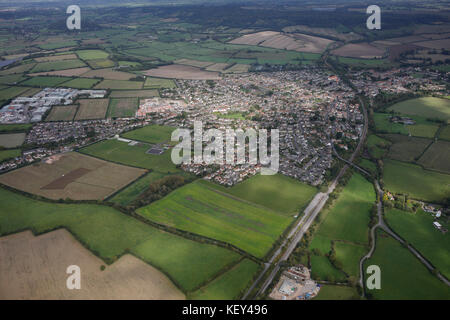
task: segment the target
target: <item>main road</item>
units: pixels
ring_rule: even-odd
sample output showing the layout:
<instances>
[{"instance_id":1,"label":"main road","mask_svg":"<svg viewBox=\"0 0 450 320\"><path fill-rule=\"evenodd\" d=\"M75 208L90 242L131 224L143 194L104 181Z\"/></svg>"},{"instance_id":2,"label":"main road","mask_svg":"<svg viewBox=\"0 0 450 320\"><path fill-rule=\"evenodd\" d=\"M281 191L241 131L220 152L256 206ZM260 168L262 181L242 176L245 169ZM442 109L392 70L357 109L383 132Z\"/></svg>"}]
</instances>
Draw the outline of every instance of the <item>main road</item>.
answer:
<instances>
[{"instance_id":1,"label":"main road","mask_svg":"<svg viewBox=\"0 0 450 320\"><path fill-rule=\"evenodd\" d=\"M345 164L336 177L330 185L325 193L321 192L316 195L304 211L302 218L296 223L282 243L272 255L264 267L261 273L243 296L242 299L247 299L249 296L260 283L268 270L273 264L276 259L282 254L270 274L264 282L257 294L257 296L264 293L272 282L279 270L283 261L287 261L290 256L309 228L325 204L329 197L336 187L340 179L345 173L349 166L348 164ZM351 164L358 153L359 153L363 145L367 135L368 125L368 117L366 108L363 101L360 96L359 98L364 118L364 127L358 144L348 161Z\"/></svg>"}]
</instances>

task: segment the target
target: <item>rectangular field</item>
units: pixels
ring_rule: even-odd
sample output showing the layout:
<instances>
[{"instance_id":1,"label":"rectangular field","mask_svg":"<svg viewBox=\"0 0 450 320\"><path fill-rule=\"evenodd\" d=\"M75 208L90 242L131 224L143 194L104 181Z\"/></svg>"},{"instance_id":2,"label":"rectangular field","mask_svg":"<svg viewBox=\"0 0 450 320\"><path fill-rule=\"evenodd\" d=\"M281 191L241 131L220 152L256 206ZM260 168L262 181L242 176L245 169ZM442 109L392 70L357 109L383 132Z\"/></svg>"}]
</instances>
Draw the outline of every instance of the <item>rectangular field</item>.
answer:
<instances>
[{"instance_id":1,"label":"rectangular field","mask_svg":"<svg viewBox=\"0 0 450 320\"><path fill-rule=\"evenodd\" d=\"M440 202L442 201L450 196L450 175L444 174L422 169L420 166L415 165L392 160L384 160L384 178L385 188L390 191L396 193L408 194L411 198L434 202Z\"/></svg>"},{"instance_id":2,"label":"rectangular field","mask_svg":"<svg viewBox=\"0 0 450 320\"><path fill-rule=\"evenodd\" d=\"M110 99L110 104L108 110L108 117L117 118L124 118L133 117L135 114L138 108L138 98L120 98L118 99Z\"/></svg>"},{"instance_id":3,"label":"rectangular field","mask_svg":"<svg viewBox=\"0 0 450 320\"><path fill-rule=\"evenodd\" d=\"M0 134L0 146L6 148L14 148L19 146L22 145L25 139L26 135L25 133L9 133L5 134Z\"/></svg>"},{"instance_id":4,"label":"rectangular field","mask_svg":"<svg viewBox=\"0 0 450 320\"><path fill-rule=\"evenodd\" d=\"M405 101L395 104L387 109L399 113L409 115L416 115L428 118L443 120L448 122L450 119L450 100L432 97L425 97Z\"/></svg>"},{"instance_id":5,"label":"rectangular field","mask_svg":"<svg viewBox=\"0 0 450 320\"><path fill-rule=\"evenodd\" d=\"M392 159L407 162L411 162L417 159L422 153L425 149L433 141L428 139L423 138L411 137L403 135L393 134L385 134L387 135L382 135L382 137L392 142L387 156Z\"/></svg>"},{"instance_id":6,"label":"rectangular field","mask_svg":"<svg viewBox=\"0 0 450 320\"><path fill-rule=\"evenodd\" d=\"M159 67L154 69L146 70L145 75L153 77L161 78L193 80L216 80L220 79L219 73L215 72L205 71L199 68L183 65L174 65L176 64Z\"/></svg>"},{"instance_id":7,"label":"rectangular field","mask_svg":"<svg viewBox=\"0 0 450 320\"><path fill-rule=\"evenodd\" d=\"M207 184L218 190L265 207L283 214L290 215L296 215L300 213L300 210L304 209L317 191L317 189L294 179L280 174L270 176L258 174L230 188L224 187L214 184Z\"/></svg>"},{"instance_id":8,"label":"rectangular field","mask_svg":"<svg viewBox=\"0 0 450 320\"><path fill-rule=\"evenodd\" d=\"M418 163L426 168L435 170L450 174L450 142L446 141L437 141L433 143L421 157L418 162Z\"/></svg>"},{"instance_id":9,"label":"rectangular field","mask_svg":"<svg viewBox=\"0 0 450 320\"><path fill-rule=\"evenodd\" d=\"M104 80L97 85L96 84L95 89L113 89L118 90L137 89L141 89L143 85L143 82L138 81L134 81L114 80Z\"/></svg>"},{"instance_id":10,"label":"rectangular field","mask_svg":"<svg viewBox=\"0 0 450 320\"><path fill-rule=\"evenodd\" d=\"M122 136L128 139L141 141L153 144L161 143L166 142L170 142L172 133L176 128L168 126L154 125L149 125L144 127L124 133Z\"/></svg>"},{"instance_id":11,"label":"rectangular field","mask_svg":"<svg viewBox=\"0 0 450 320\"><path fill-rule=\"evenodd\" d=\"M59 85L67 81L71 80L71 78L67 77L47 76L37 76L22 82L23 85L39 87L54 87Z\"/></svg>"},{"instance_id":12,"label":"rectangular field","mask_svg":"<svg viewBox=\"0 0 450 320\"><path fill-rule=\"evenodd\" d=\"M103 199L135 180L140 176L144 174L145 170L123 166L83 155L78 153L70 153L66 154L53 156L46 161L9 172L0 176L0 182L17 189L52 199L61 199L70 198L76 200Z\"/></svg>"},{"instance_id":13,"label":"rectangular field","mask_svg":"<svg viewBox=\"0 0 450 320\"><path fill-rule=\"evenodd\" d=\"M76 59L72 60L64 60L60 61L44 62L36 64L30 72L35 73L40 72L53 71L85 67L86 65L83 61Z\"/></svg>"},{"instance_id":14,"label":"rectangular field","mask_svg":"<svg viewBox=\"0 0 450 320\"><path fill-rule=\"evenodd\" d=\"M97 79L89 79L81 78L78 78L74 79L64 83L63 85L64 87L80 89L89 89L91 88L101 80Z\"/></svg>"},{"instance_id":15,"label":"rectangular field","mask_svg":"<svg viewBox=\"0 0 450 320\"><path fill-rule=\"evenodd\" d=\"M79 99L78 102L80 105L77 113L74 120L104 119L108 109L109 99Z\"/></svg>"},{"instance_id":16,"label":"rectangular field","mask_svg":"<svg viewBox=\"0 0 450 320\"><path fill-rule=\"evenodd\" d=\"M230 243L260 258L264 257L292 220L289 218L266 209L252 205L236 198L225 195L196 181L174 191L162 199L137 210L139 214L153 221L226 242Z\"/></svg>"},{"instance_id":17,"label":"rectangular field","mask_svg":"<svg viewBox=\"0 0 450 320\"><path fill-rule=\"evenodd\" d=\"M157 90L119 90L115 91L112 91L110 95L111 98L122 98L131 97L146 98L159 97L159 94Z\"/></svg>"},{"instance_id":18,"label":"rectangular field","mask_svg":"<svg viewBox=\"0 0 450 320\"><path fill-rule=\"evenodd\" d=\"M169 88L174 88L176 87L175 82L171 79L167 79L157 78L147 77L144 84L144 88L154 89Z\"/></svg>"},{"instance_id":19,"label":"rectangular field","mask_svg":"<svg viewBox=\"0 0 450 320\"><path fill-rule=\"evenodd\" d=\"M72 121L74 118L77 111L78 107L77 105L67 105L65 106L53 106L51 110L45 121Z\"/></svg>"}]
</instances>

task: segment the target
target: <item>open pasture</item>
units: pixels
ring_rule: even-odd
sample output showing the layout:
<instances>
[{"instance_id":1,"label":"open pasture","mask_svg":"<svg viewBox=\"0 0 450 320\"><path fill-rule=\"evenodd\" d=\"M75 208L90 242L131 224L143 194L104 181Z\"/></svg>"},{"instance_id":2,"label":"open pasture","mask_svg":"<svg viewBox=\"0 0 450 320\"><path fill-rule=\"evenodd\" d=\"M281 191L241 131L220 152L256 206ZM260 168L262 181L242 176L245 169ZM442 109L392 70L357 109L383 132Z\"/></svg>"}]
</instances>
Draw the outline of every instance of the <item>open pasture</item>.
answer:
<instances>
[{"instance_id":1,"label":"open pasture","mask_svg":"<svg viewBox=\"0 0 450 320\"><path fill-rule=\"evenodd\" d=\"M115 65L114 61L107 59L100 59L96 60L86 60L86 62L92 69L96 69L109 68L114 66Z\"/></svg>"},{"instance_id":2,"label":"open pasture","mask_svg":"<svg viewBox=\"0 0 450 320\"><path fill-rule=\"evenodd\" d=\"M34 234L40 234L60 228L65 228L88 249L109 264L117 260L123 255L130 252L163 272L181 289L185 292L191 291L206 283L218 273L229 266L235 264L241 257L237 253L217 246L199 243L168 233L163 232L107 206L84 204L59 204L38 201L4 189L0 188L0 198L2 202L2 208L0 212L0 235L5 235L31 228ZM105 268L112 268L114 264Z\"/></svg>"},{"instance_id":3,"label":"open pasture","mask_svg":"<svg viewBox=\"0 0 450 320\"><path fill-rule=\"evenodd\" d=\"M450 174L450 142L446 141L437 141L433 143L421 157L418 162L418 163L426 168L435 170Z\"/></svg>"},{"instance_id":4,"label":"open pasture","mask_svg":"<svg viewBox=\"0 0 450 320\"><path fill-rule=\"evenodd\" d=\"M117 118L124 118L133 117L138 108L138 98L120 98L118 99L112 99L110 100L110 104L108 110L108 117Z\"/></svg>"},{"instance_id":5,"label":"open pasture","mask_svg":"<svg viewBox=\"0 0 450 320\"><path fill-rule=\"evenodd\" d=\"M22 145L25 139L26 135L25 133L3 133L5 134L0 134L0 146L6 148L14 148L19 146Z\"/></svg>"},{"instance_id":6,"label":"open pasture","mask_svg":"<svg viewBox=\"0 0 450 320\"><path fill-rule=\"evenodd\" d=\"M139 214L153 221L233 244L239 248L248 252L256 257L263 258L272 247L273 243L277 240L290 223L292 219L263 208L238 199L222 193L204 183L196 181L177 189L162 199L137 210Z\"/></svg>"},{"instance_id":7,"label":"open pasture","mask_svg":"<svg viewBox=\"0 0 450 320\"><path fill-rule=\"evenodd\" d=\"M97 85L96 84L95 89L114 89L118 90L137 89L141 89L143 85L143 82L139 81L134 81L114 80L104 80Z\"/></svg>"},{"instance_id":8,"label":"open pasture","mask_svg":"<svg viewBox=\"0 0 450 320\"><path fill-rule=\"evenodd\" d=\"M392 142L387 156L392 159L402 161L408 162L412 162L418 159L425 149L431 144L432 140L427 139L423 138L411 137L403 135L393 134L386 134L381 136Z\"/></svg>"},{"instance_id":9,"label":"open pasture","mask_svg":"<svg viewBox=\"0 0 450 320\"><path fill-rule=\"evenodd\" d=\"M12 159L21 155L21 150L19 149L10 149L6 150L1 150L0 153L0 162L2 162L8 159Z\"/></svg>"},{"instance_id":10,"label":"open pasture","mask_svg":"<svg viewBox=\"0 0 450 320\"><path fill-rule=\"evenodd\" d=\"M106 115L108 109L109 99L80 99L76 101L80 104L79 105L78 111L75 117L75 120L104 119Z\"/></svg>"},{"instance_id":11,"label":"open pasture","mask_svg":"<svg viewBox=\"0 0 450 320\"><path fill-rule=\"evenodd\" d=\"M115 140L105 140L81 149L80 152L103 159L131 166L153 170L165 173L175 173L180 171L178 170L171 160L171 154L169 150L160 155L154 155L146 153L151 146L147 144L140 144L132 146L125 142L120 141L113 139Z\"/></svg>"},{"instance_id":12,"label":"open pasture","mask_svg":"<svg viewBox=\"0 0 450 320\"><path fill-rule=\"evenodd\" d=\"M85 60L90 60L105 59L109 57L109 54L101 50L77 50L76 53L80 59Z\"/></svg>"},{"instance_id":13,"label":"open pasture","mask_svg":"<svg viewBox=\"0 0 450 320\"><path fill-rule=\"evenodd\" d=\"M101 78L111 80L128 80L133 78L137 76L135 75L130 73L119 71L114 70L110 68L106 68L108 69L87 70L87 72L82 74L82 77L91 78Z\"/></svg>"},{"instance_id":14,"label":"open pasture","mask_svg":"<svg viewBox=\"0 0 450 320\"><path fill-rule=\"evenodd\" d=\"M145 173L145 170L123 166L87 156L77 153L68 153L66 154L52 156L43 162L27 166L7 173L0 176L0 182L11 187L30 193L35 194L52 199L63 199L68 198L76 200L85 200L96 199L101 200L127 185Z\"/></svg>"},{"instance_id":15,"label":"open pasture","mask_svg":"<svg viewBox=\"0 0 450 320\"><path fill-rule=\"evenodd\" d=\"M0 90L0 101L5 101L16 97L21 95L21 94L25 92L30 88L14 86L16 87L11 87L5 88Z\"/></svg>"},{"instance_id":16,"label":"open pasture","mask_svg":"<svg viewBox=\"0 0 450 320\"><path fill-rule=\"evenodd\" d=\"M122 136L128 139L136 140L145 142L153 144L161 143L170 141L172 132L177 128L169 126L153 125L149 125L144 127L124 133Z\"/></svg>"},{"instance_id":17,"label":"open pasture","mask_svg":"<svg viewBox=\"0 0 450 320\"><path fill-rule=\"evenodd\" d=\"M89 89L91 88L101 80L97 79L93 79L75 78L77 79L69 80L70 81L64 83L63 85L64 87L80 89Z\"/></svg>"},{"instance_id":18,"label":"open pasture","mask_svg":"<svg viewBox=\"0 0 450 320\"><path fill-rule=\"evenodd\" d=\"M432 214L419 210L415 213L408 212L393 208L385 212L386 221L395 231L399 235L418 250L446 277L450 277L450 257L448 250L450 243L449 237L445 234L437 230L433 225L435 219ZM445 225L445 219L440 223Z\"/></svg>"},{"instance_id":19,"label":"open pasture","mask_svg":"<svg viewBox=\"0 0 450 320\"><path fill-rule=\"evenodd\" d=\"M111 92L110 97L111 98L130 98L134 97L141 98L146 98L159 97L159 94L157 90L147 89L149 90L115 90Z\"/></svg>"},{"instance_id":20,"label":"open pasture","mask_svg":"<svg viewBox=\"0 0 450 320\"><path fill-rule=\"evenodd\" d=\"M418 259L398 242L382 231L377 231L377 244L376 249L372 257L366 261L364 267L366 268L370 265L378 265L382 271L381 290L366 290L376 299L387 300L404 299L417 300L421 299L440 300L449 300L450 294L447 286L431 273L426 268Z\"/></svg>"},{"instance_id":21,"label":"open pasture","mask_svg":"<svg viewBox=\"0 0 450 320\"><path fill-rule=\"evenodd\" d=\"M88 67L82 67L80 68L69 69L61 70L44 72L32 73L28 75L30 76L63 76L72 77L79 76L89 71L91 69Z\"/></svg>"},{"instance_id":22,"label":"open pasture","mask_svg":"<svg viewBox=\"0 0 450 320\"><path fill-rule=\"evenodd\" d=\"M317 189L294 179L280 174L270 176L258 174L249 178L238 184L232 187L225 187L218 185L208 183L208 186L212 186L218 190L276 211L288 215L296 215L300 213L300 210L304 209L317 191Z\"/></svg>"},{"instance_id":23,"label":"open pasture","mask_svg":"<svg viewBox=\"0 0 450 320\"><path fill-rule=\"evenodd\" d=\"M153 89L160 89L167 88L171 89L176 87L176 85L174 81L170 79L165 79L157 78L147 77L144 84L144 88Z\"/></svg>"},{"instance_id":24,"label":"open pasture","mask_svg":"<svg viewBox=\"0 0 450 320\"><path fill-rule=\"evenodd\" d=\"M432 97L424 97L422 98L412 99L398 103L388 108L388 109L401 114L410 115L416 115L421 116L426 118L437 119L443 120L448 122L450 119L450 100Z\"/></svg>"},{"instance_id":25,"label":"open pasture","mask_svg":"<svg viewBox=\"0 0 450 320\"><path fill-rule=\"evenodd\" d=\"M77 59L77 56L74 54L63 54L65 55L59 54L61 55L51 55L42 57L34 58L35 61L40 62L50 62L66 60L72 60Z\"/></svg>"},{"instance_id":26,"label":"open pasture","mask_svg":"<svg viewBox=\"0 0 450 320\"><path fill-rule=\"evenodd\" d=\"M440 202L449 197L450 195L450 175L440 173L424 169L417 165L391 160L385 160L384 165L383 180L387 190L395 193L408 194L411 198L433 202Z\"/></svg>"},{"instance_id":27,"label":"open pasture","mask_svg":"<svg viewBox=\"0 0 450 320\"><path fill-rule=\"evenodd\" d=\"M62 70L68 69L72 69L76 68L85 67L86 65L83 61L76 59L71 60L53 61L48 62L44 62L36 64L29 72L33 73Z\"/></svg>"},{"instance_id":28,"label":"open pasture","mask_svg":"<svg viewBox=\"0 0 450 320\"><path fill-rule=\"evenodd\" d=\"M25 81L21 83L26 86L43 87L55 87L67 81L71 80L72 79L68 77L56 76L36 76Z\"/></svg>"},{"instance_id":29,"label":"open pasture","mask_svg":"<svg viewBox=\"0 0 450 320\"><path fill-rule=\"evenodd\" d=\"M49 114L46 119L46 121L72 121L74 118L77 111L78 107L77 105L68 105L64 106L53 106Z\"/></svg>"}]
</instances>

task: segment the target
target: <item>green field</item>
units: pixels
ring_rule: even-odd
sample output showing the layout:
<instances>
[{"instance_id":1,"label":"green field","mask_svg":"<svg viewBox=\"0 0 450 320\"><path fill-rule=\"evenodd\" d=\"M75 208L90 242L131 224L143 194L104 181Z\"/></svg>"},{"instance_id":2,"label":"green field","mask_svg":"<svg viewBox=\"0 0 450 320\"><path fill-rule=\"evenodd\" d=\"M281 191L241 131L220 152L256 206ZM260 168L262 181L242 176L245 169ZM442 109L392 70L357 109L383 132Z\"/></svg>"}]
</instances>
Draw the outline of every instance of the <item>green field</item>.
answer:
<instances>
[{"instance_id":1,"label":"green field","mask_svg":"<svg viewBox=\"0 0 450 320\"><path fill-rule=\"evenodd\" d=\"M131 131L125 133L122 136L128 139L140 141L149 143L154 144L166 142L170 142L172 133L176 128L168 126L153 125L149 125L144 127Z\"/></svg>"},{"instance_id":2,"label":"green field","mask_svg":"<svg viewBox=\"0 0 450 320\"><path fill-rule=\"evenodd\" d=\"M359 260L368 250L367 246L368 242L368 226L370 218L370 210L375 200L375 194L373 186L359 174L353 174L353 175L331 208L325 210L319 217L319 227L315 233L309 247L310 250L319 250L321 255L313 259L314 254L311 255L311 263L312 271L322 279L331 278L332 281L345 280L345 275L333 266L328 258L324 255L330 253L332 246L332 241L334 241L334 248L336 255L336 261L341 265L340 268L349 276L358 277L359 273Z\"/></svg>"},{"instance_id":3,"label":"green field","mask_svg":"<svg viewBox=\"0 0 450 320\"><path fill-rule=\"evenodd\" d=\"M96 85L94 89L114 89L118 90L135 89L141 89L143 84L142 82L138 81L115 80L103 80L103 81Z\"/></svg>"},{"instance_id":4,"label":"green field","mask_svg":"<svg viewBox=\"0 0 450 320\"><path fill-rule=\"evenodd\" d=\"M111 99L109 105L107 117L118 118L124 118L133 117L135 114L138 108L138 102L139 104L138 98L122 98L118 99Z\"/></svg>"},{"instance_id":5,"label":"green field","mask_svg":"<svg viewBox=\"0 0 450 320\"><path fill-rule=\"evenodd\" d=\"M0 132L4 133L5 132L25 132L29 130L32 126L32 124L0 124Z\"/></svg>"},{"instance_id":6,"label":"green field","mask_svg":"<svg viewBox=\"0 0 450 320\"><path fill-rule=\"evenodd\" d=\"M405 101L398 103L388 108L388 110L407 115L416 115L421 116L426 118L437 119L446 121L450 120L450 100L432 97L425 97Z\"/></svg>"},{"instance_id":7,"label":"green field","mask_svg":"<svg viewBox=\"0 0 450 320\"><path fill-rule=\"evenodd\" d=\"M238 299L243 293L256 273L260 268L258 264L248 259L243 259L238 265L212 281L207 285L189 295L189 299L200 300L227 300Z\"/></svg>"},{"instance_id":8,"label":"green field","mask_svg":"<svg viewBox=\"0 0 450 320\"><path fill-rule=\"evenodd\" d=\"M76 53L80 59L85 60L89 60L104 59L108 58L109 54L101 50L77 50Z\"/></svg>"},{"instance_id":9,"label":"green field","mask_svg":"<svg viewBox=\"0 0 450 320\"><path fill-rule=\"evenodd\" d=\"M375 163L367 159L362 158L358 165L369 172L374 175L377 173L377 168Z\"/></svg>"},{"instance_id":10,"label":"green field","mask_svg":"<svg viewBox=\"0 0 450 320\"><path fill-rule=\"evenodd\" d=\"M161 155L155 155L147 154L146 152L150 147L149 145L143 144L133 146L129 146L128 143L115 140L105 140L92 145L91 145L80 150L80 152L106 160L123 164L148 169L152 169L164 173L175 173L180 171L176 167L171 160L171 152L167 151Z\"/></svg>"},{"instance_id":11,"label":"green field","mask_svg":"<svg viewBox=\"0 0 450 320\"><path fill-rule=\"evenodd\" d=\"M416 137L433 138L438 130L439 126L438 124L434 122L428 121L424 118L417 116L409 117L417 123L413 125L405 125L397 123L392 122L389 120L392 114L382 113L374 113L373 117L375 122L376 131L380 133L390 133L407 135L410 134Z\"/></svg>"},{"instance_id":12,"label":"green field","mask_svg":"<svg viewBox=\"0 0 450 320\"><path fill-rule=\"evenodd\" d=\"M72 40L67 40L69 41L57 42L53 42L40 45L38 46L41 48L47 50L49 50L61 48L75 46L78 44L76 41Z\"/></svg>"},{"instance_id":13,"label":"green field","mask_svg":"<svg viewBox=\"0 0 450 320\"><path fill-rule=\"evenodd\" d=\"M111 98L132 97L145 98L159 97L159 94L157 90L150 89L148 90L120 90L112 91L110 95Z\"/></svg>"},{"instance_id":14,"label":"green field","mask_svg":"<svg viewBox=\"0 0 450 320\"><path fill-rule=\"evenodd\" d=\"M171 79L165 79L157 78L147 77L144 84L144 88L155 89L170 88L168 89L174 88L176 87L175 82Z\"/></svg>"},{"instance_id":15,"label":"green field","mask_svg":"<svg viewBox=\"0 0 450 320\"><path fill-rule=\"evenodd\" d=\"M361 244L368 244L368 227L370 210L375 201L375 193L372 184L359 174L354 174L349 181L331 208L322 213L323 217L319 228L316 233L331 240L342 240L349 241Z\"/></svg>"},{"instance_id":16,"label":"green field","mask_svg":"<svg viewBox=\"0 0 450 320\"><path fill-rule=\"evenodd\" d=\"M428 169L431 169L450 174L450 141L435 141L420 158L418 163Z\"/></svg>"},{"instance_id":17,"label":"green field","mask_svg":"<svg viewBox=\"0 0 450 320\"><path fill-rule=\"evenodd\" d=\"M333 266L330 261L326 256L321 255L317 255L311 254L310 258L311 268L311 275L312 279L317 280L335 282L341 282L345 281L346 277L344 273Z\"/></svg>"},{"instance_id":18,"label":"green field","mask_svg":"<svg viewBox=\"0 0 450 320\"><path fill-rule=\"evenodd\" d=\"M80 89L89 89L91 88L101 80L98 79L76 78L77 79L74 79L64 83L63 86L66 87Z\"/></svg>"},{"instance_id":19,"label":"green field","mask_svg":"<svg viewBox=\"0 0 450 320\"><path fill-rule=\"evenodd\" d=\"M382 137L392 142L387 157L396 160L408 162L412 162L418 159L425 149L433 141L428 139L423 138L411 137L403 135L395 134L386 134L382 136Z\"/></svg>"},{"instance_id":20,"label":"green field","mask_svg":"<svg viewBox=\"0 0 450 320\"><path fill-rule=\"evenodd\" d=\"M384 139L376 135L372 134L367 137L367 148L371 157L375 158L376 159L380 159L384 157L384 156L387 152L390 145L390 141Z\"/></svg>"},{"instance_id":21,"label":"green field","mask_svg":"<svg viewBox=\"0 0 450 320\"><path fill-rule=\"evenodd\" d=\"M312 198L317 193L317 189L294 179L280 174L272 175L262 175L258 174L232 187L225 187L218 185L214 185L218 190L263 206L278 212L289 215L293 215L298 214L300 210L304 209Z\"/></svg>"},{"instance_id":22,"label":"green field","mask_svg":"<svg viewBox=\"0 0 450 320\"><path fill-rule=\"evenodd\" d=\"M359 296L355 288L345 286L327 285L322 285L318 295L313 299L316 300L346 300L359 299Z\"/></svg>"},{"instance_id":23,"label":"green field","mask_svg":"<svg viewBox=\"0 0 450 320\"><path fill-rule=\"evenodd\" d=\"M44 233L61 227L66 228L87 248L108 263L112 263L125 253L130 251L164 272L186 292L194 289L203 284L224 268L240 259L239 255L231 251L212 245L202 244L160 231L150 226L106 206L83 204L57 204L37 201L0 188L0 197L2 204L0 211L0 235L4 235L30 229L36 234Z\"/></svg>"},{"instance_id":24,"label":"green field","mask_svg":"<svg viewBox=\"0 0 450 320\"><path fill-rule=\"evenodd\" d=\"M378 231L376 249L373 256L365 262L365 269L370 265L378 265L381 270L381 290L366 290L376 299L386 300L399 299L405 300L428 299L443 299L447 300L450 299L450 292L447 286L430 273L426 267L404 247L398 242L382 231Z\"/></svg>"},{"instance_id":25,"label":"green field","mask_svg":"<svg viewBox=\"0 0 450 320\"><path fill-rule=\"evenodd\" d=\"M73 120L78 109L78 105L70 105L66 106L53 106L51 110L45 121L71 121Z\"/></svg>"},{"instance_id":26,"label":"green field","mask_svg":"<svg viewBox=\"0 0 450 320\"><path fill-rule=\"evenodd\" d=\"M423 169L419 166L413 164L405 163L393 160L384 160L384 167L383 178L386 189L394 193L398 193L407 194L411 197L417 199L433 202L433 201L440 202L444 199L450 197L450 175L443 174Z\"/></svg>"},{"instance_id":27,"label":"green field","mask_svg":"<svg viewBox=\"0 0 450 320\"><path fill-rule=\"evenodd\" d=\"M25 77L21 74L11 74L13 75L9 75L0 77L0 84L15 84L25 79Z\"/></svg>"},{"instance_id":28,"label":"green field","mask_svg":"<svg viewBox=\"0 0 450 320\"><path fill-rule=\"evenodd\" d=\"M87 60L86 63L93 69L100 69L114 67L115 65L115 64L112 60L106 59L100 59L96 60Z\"/></svg>"},{"instance_id":29,"label":"green field","mask_svg":"<svg viewBox=\"0 0 450 320\"><path fill-rule=\"evenodd\" d=\"M20 95L28 90L30 88L22 87L11 87L7 88L0 90L0 100L3 101L8 100Z\"/></svg>"},{"instance_id":30,"label":"green field","mask_svg":"<svg viewBox=\"0 0 450 320\"><path fill-rule=\"evenodd\" d=\"M450 126L449 125L445 126L440 132L439 135L439 139L450 141Z\"/></svg>"},{"instance_id":31,"label":"green field","mask_svg":"<svg viewBox=\"0 0 450 320\"><path fill-rule=\"evenodd\" d=\"M0 162L2 162L8 159L14 158L20 156L21 154L21 150L19 149L12 149L8 150L0 150Z\"/></svg>"},{"instance_id":32,"label":"green field","mask_svg":"<svg viewBox=\"0 0 450 320\"><path fill-rule=\"evenodd\" d=\"M392 209L385 212L386 221L393 229L397 233L404 239L413 246L439 270L445 277L450 278L450 257L448 249L450 248L450 240L447 234L444 234L435 228L432 223L435 220L432 214L419 210L415 213L412 213L396 209ZM440 223L446 227L446 222L441 219Z\"/></svg>"},{"instance_id":33,"label":"green field","mask_svg":"<svg viewBox=\"0 0 450 320\"><path fill-rule=\"evenodd\" d=\"M233 197L228 196L216 191L214 187L210 187L207 181L195 181L174 191L162 199L137 210L139 214L153 221L233 244L237 247L257 257L263 258L272 247L274 243L288 226L292 220L273 211L258 207Z\"/></svg>"},{"instance_id":34,"label":"green field","mask_svg":"<svg viewBox=\"0 0 450 320\"><path fill-rule=\"evenodd\" d=\"M77 59L73 59L71 60L64 60L58 61L44 62L36 64L30 72L33 73L42 72L53 71L69 69L83 67L87 66L86 65L83 61Z\"/></svg>"},{"instance_id":35,"label":"green field","mask_svg":"<svg viewBox=\"0 0 450 320\"><path fill-rule=\"evenodd\" d=\"M67 77L45 76L36 76L21 83L24 85L30 86L45 87L54 87L59 85L69 80L71 80L71 78Z\"/></svg>"}]
</instances>

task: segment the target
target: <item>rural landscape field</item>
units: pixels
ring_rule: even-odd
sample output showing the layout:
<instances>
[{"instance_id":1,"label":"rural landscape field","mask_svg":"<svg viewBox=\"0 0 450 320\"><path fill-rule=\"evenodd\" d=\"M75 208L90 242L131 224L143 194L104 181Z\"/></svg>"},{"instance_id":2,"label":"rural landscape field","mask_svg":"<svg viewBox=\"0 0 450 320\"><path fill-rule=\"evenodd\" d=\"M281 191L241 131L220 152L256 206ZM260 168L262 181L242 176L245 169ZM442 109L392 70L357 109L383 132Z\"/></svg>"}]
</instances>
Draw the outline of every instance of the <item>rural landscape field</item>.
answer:
<instances>
[{"instance_id":1,"label":"rural landscape field","mask_svg":"<svg viewBox=\"0 0 450 320\"><path fill-rule=\"evenodd\" d=\"M450 8L445 1L383 0L369 10L369 4L352 1L261 0L167 1L130 0L125 3L83 0L68 10L67 2L25 0L18 3L0 0L0 300L201 300L247 300L270 303L274 300L450 300L450 257Z\"/></svg>"}]
</instances>

